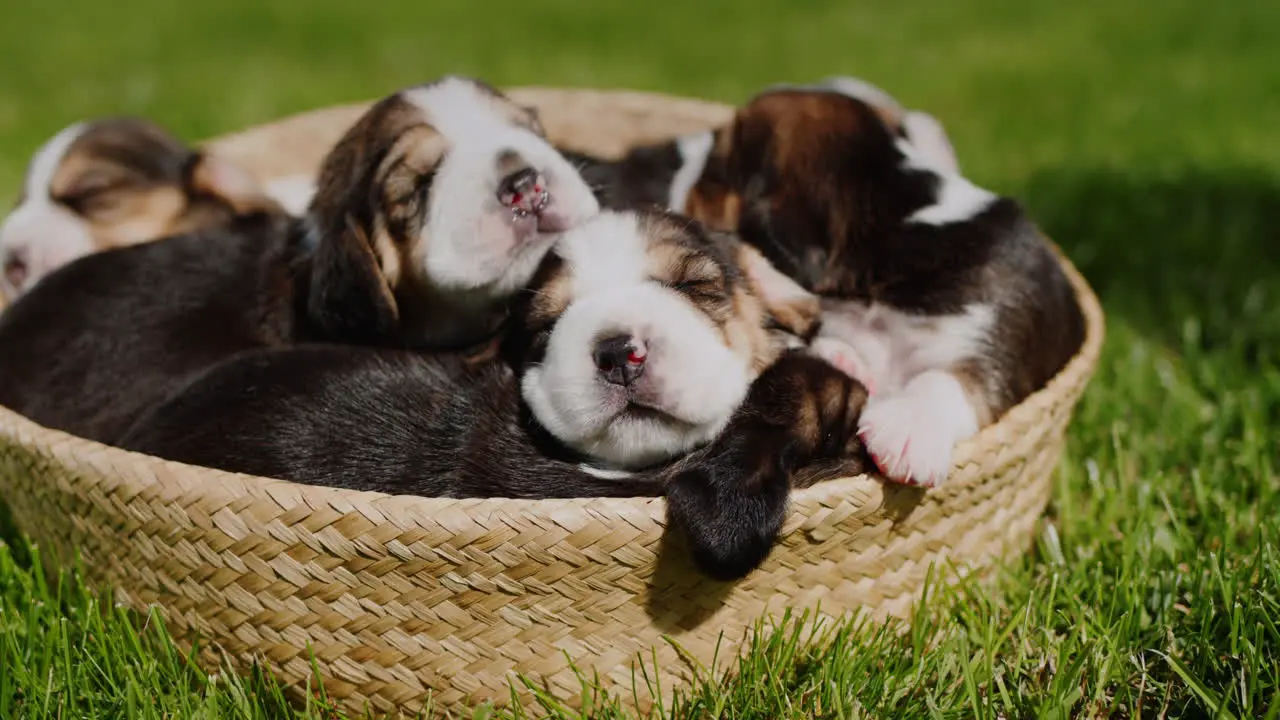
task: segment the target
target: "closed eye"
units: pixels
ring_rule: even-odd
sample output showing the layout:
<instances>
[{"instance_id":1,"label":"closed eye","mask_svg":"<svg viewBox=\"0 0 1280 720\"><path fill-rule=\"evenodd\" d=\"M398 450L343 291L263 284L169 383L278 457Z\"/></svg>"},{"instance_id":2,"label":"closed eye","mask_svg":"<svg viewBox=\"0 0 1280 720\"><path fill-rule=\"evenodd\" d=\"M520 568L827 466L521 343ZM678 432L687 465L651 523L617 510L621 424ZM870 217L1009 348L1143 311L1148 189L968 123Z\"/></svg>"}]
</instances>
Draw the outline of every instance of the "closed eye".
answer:
<instances>
[{"instance_id":1,"label":"closed eye","mask_svg":"<svg viewBox=\"0 0 1280 720\"><path fill-rule=\"evenodd\" d=\"M88 172L77 180L57 196L58 201L73 207L91 201L94 197L127 189L139 183L127 173L107 171Z\"/></svg>"},{"instance_id":2,"label":"closed eye","mask_svg":"<svg viewBox=\"0 0 1280 720\"><path fill-rule=\"evenodd\" d=\"M677 282L667 282L662 284L690 298L701 298L711 300L722 300L727 296L722 283L717 279L688 279Z\"/></svg>"}]
</instances>

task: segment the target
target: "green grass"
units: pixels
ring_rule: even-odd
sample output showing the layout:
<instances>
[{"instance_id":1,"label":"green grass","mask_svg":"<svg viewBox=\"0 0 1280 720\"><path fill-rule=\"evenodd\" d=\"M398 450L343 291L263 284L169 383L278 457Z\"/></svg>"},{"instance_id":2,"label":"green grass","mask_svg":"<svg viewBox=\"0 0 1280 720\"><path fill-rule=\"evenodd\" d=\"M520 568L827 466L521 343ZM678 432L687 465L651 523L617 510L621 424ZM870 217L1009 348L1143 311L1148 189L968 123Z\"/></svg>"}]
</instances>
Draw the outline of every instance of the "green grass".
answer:
<instances>
[{"instance_id":1,"label":"green grass","mask_svg":"<svg viewBox=\"0 0 1280 720\"><path fill-rule=\"evenodd\" d=\"M865 76L946 122L968 173L978 182L1023 199L1100 292L1110 319L1107 347L1072 428L1046 532L1036 552L1009 565L999 578L1000 592L942 593L904 636L879 626L847 625L816 639L779 634L755 649L725 683L704 683L666 712L669 717L1066 717L1091 716L1280 717L1280 485L1276 478L1280 432L1280 73L1280 2L1239 0L1219 5L1177 0L1154 4L1093 0L1064 3L988 0L854 4L819 1L658 2L603 5L577 0L467 7L462 3L223 0L205 5L136 0L126 6L75 0L55 4L18 0L5 5L0 38L0 196L14 196L29 152L61 125L84 116L117 112L144 113L195 139L318 105L373 97L444 72L474 73L500 84L626 86L736 101L765 83L843 73ZM292 714L269 679L206 676L170 648L157 621L132 619L96 601L68 571L57 586L44 586L18 539L0 554L0 717L283 717ZM326 717L323 706L295 711L302 717Z\"/></svg>"}]
</instances>

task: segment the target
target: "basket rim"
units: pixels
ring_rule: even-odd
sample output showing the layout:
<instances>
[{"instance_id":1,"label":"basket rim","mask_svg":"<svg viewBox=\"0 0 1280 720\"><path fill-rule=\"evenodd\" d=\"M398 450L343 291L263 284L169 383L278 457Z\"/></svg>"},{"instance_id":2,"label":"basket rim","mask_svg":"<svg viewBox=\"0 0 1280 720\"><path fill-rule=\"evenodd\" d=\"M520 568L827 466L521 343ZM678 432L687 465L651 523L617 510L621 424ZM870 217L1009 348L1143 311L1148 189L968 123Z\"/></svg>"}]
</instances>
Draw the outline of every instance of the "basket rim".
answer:
<instances>
[{"instance_id":1,"label":"basket rim","mask_svg":"<svg viewBox=\"0 0 1280 720\"><path fill-rule=\"evenodd\" d=\"M185 488L188 494L269 497L284 506L324 506L341 511L359 508L367 515L398 523L437 515L446 508L464 508L471 515L506 514L514 510L525 516L546 516L556 521L564 512L622 517L665 501L665 497L599 498L450 498L395 494L328 487L188 465L111 446L40 425L13 410L0 405L0 435L13 438L28 448L37 448L65 465L85 464L100 467L101 460L109 462L117 472L97 473L104 487L124 487L131 496L165 484L166 478L197 473L204 482ZM1000 437L1004 425L1032 425L1047 399L1068 395L1087 384L1095 370L1105 337L1105 317L1095 291L1058 245L1050 240L1050 245L1071 284L1086 323L1085 338L1075 355L1048 383L972 437L958 444L952 460L952 471L1002 445ZM791 492L792 505L818 503L852 494L863 495L886 483L869 473L821 481ZM580 93L625 98L629 104L661 99L713 109L728 109L724 103L644 91L540 87L522 87L511 91L527 98L542 93ZM300 116L359 107L364 103L345 103L290 116L216 138L217 143L228 141L255 129L283 123ZM979 480L953 479L945 487ZM134 472L118 472L124 466Z\"/></svg>"}]
</instances>

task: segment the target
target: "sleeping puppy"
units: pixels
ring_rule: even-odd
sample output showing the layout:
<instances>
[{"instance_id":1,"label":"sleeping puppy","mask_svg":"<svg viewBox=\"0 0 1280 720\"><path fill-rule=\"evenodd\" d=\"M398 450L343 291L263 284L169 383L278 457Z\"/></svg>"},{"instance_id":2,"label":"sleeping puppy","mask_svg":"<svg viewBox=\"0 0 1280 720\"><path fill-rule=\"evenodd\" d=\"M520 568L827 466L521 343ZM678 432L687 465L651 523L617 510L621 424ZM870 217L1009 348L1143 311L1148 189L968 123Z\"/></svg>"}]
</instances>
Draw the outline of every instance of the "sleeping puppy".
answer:
<instances>
[{"instance_id":1,"label":"sleeping puppy","mask_svg":"<svg viewBox=\"0 0 1280 720\"><path fill-rule=\"evenodd\" d=\"M716 131L702 161L706 169L690 189L686 205L691 214L715 226L735 229L784 273L823 298L822 326L813 348L862 381L872 394L859 421L859 432L883 474L892 480L932 486L948 478L954 445L971 436L1050 380L1079 348L1085 327L1070 285L1046 240L1016 201L982 189L924 153L893 126L875 106L842 92L797 88L767 90L739 110L730 126Z\"/></svg>"},{"instance_id":2,"label":"sleeping puppy","mask_svg":"<svg viewBox=\"0 0 1280 720\"><path fill-rule=\"evenodd\" d=\"M269 189L258 187L250 176L232 163L191 148L159 126L142 119L123 117L77 123L62 130L36 152L28 167L24 187L15 208L0 225L0 290L10 302L54 269L84 255L109 248L122 247L205 228L224 226L236 215L267 209L273 204Z\"/></svg>"},{"instance_id":3,"label":"sleeping puppy","mask_svg":"<svg viewBox=\"0 0 1280 720\"><path fill-rule=\"evenodd\" d=\"M369 344L462 348L491 339L506 314L507 299L527 282L559 233L598 213L600 204L571 164L547 142L535 112L517 105L489 85L472 80L448 76L434 83L408 89L377 102L339 141L323 163L307 224L317 247L308 310L325 336Z\"/></svg>"},{"instance_id":4,"label":"sleeping puppy","mask_svg":"<svg viewBox=\"0 0 1280 720\"><path fill-rule=\"evenodd\" d=\"M47 276L0 316L0 403L45 426L111 443L145 410L213 363L243 350L312 341L438 348L487 337L501 301L525 284L559 231L598 211L597 202L569 165L543 140L535 117L481 82L452 77L398 93L379 103L353 127L327 158L307 217L296 219L277 209L238 215L222 227L84 256Z\"/></svg>"},{"instance_id":5,"label":"sleeping puppy","mask_svg":"<svg viewBox=\"0 0 1280 720\"><path fill-rule=\"evenodd\" d=\"M671 214L604 212L565 233L512 304L513 313L501 345L503 376L478 376L478 392L456 366L432 365L430 358L370 377L329 377L335 364L377 369L397 355L343 357L337 350L262 354L224 364L142 421L126 443L150 436L147 448L189 462L275 473L332 472L332 463L364 462L364 456L331 459L313 469L288 466L296 447L286 432L262 434L253 422L239 423L242 414L264 407L274 412L303 414L302 426L338 421L336 409L348 396L356 407L342 409L346 413L387 412L387 423L399 415L420 413L426 423L447 398L424 402L422 392L459 396L453 400L485 411L498 381L509 383L510 407L519 401L561 452L608 475L656 466L706 443L721 432L753 380L787 348L813 333L819 309L817 299L771 268L761 255L726 233L707 233L701 226ZM375 481L381 470L364 468L348 481L325 474L325 484L406 482L402 479ZM339 384L353 391L313 403L305 388ZM280 392L269 391L261 367L289 366ZM424 389L415 393L369 392L371 384L393 381L406 387L418 382ZM312 365L319 376L313 385L298 381ZM454 383L435 382L443 373L459 376ZM243 394L227 391L240 383L248 389ZM201 415L220 419L215 423L196 422ZM503 421L514 421L517 413L504 411ZM229 381L249 372L253 381ZM239 440L224 445L229 432ZM280 465L262 466L278 456ZM327 446L323 432L315 440Z\"/></svg>"},{"instance_id":6,"label":"sleeping puppy","mask_svg":"<svg viewBox=\"0 0 1280 720\"><path fill-rule=\"evenodd\" d=\"M701 179L714 180L723 170L707 161L713 145L724 130L714 128L658 143L636 147L617 160L607 160L579 152L565 151L566 155L576 164L603 204L610 208L662 207L705 218L708 208L699 205L709 199L691 193L693 186ZM912 143L922 155L937 165L958 173L959 166L954 150L941 123L928 113L904 108L896 99L878 87L858 78L834 76L809 85L775 85L770 90L793 88L834 92L858 99L870 105L895 135Z\"/></svg>"},{"instance_id":7,"label":"sleeping puppy","mask_svg":"<svg viewBox=\"0 0 1280 720\"><path fill-rule=\"evenodd\" d=\"M214 368L142 418L120 444L127 449L194 464L315 484L420 496L529 498L658 495L670 483L671 519L686 529L700 566L717 577L739 577L764 559L781 525L791 476L824 459L857 464L856 416L866 394L855 381L824 361L787 348L787 338L812 333L818 312L817 300L774 270L751 248L672 214L604 213L565 235L514 304L513 326L502 346L503 363L470 366L458 356L323 345L247 352Z\"/></svg>"}]
</instances>

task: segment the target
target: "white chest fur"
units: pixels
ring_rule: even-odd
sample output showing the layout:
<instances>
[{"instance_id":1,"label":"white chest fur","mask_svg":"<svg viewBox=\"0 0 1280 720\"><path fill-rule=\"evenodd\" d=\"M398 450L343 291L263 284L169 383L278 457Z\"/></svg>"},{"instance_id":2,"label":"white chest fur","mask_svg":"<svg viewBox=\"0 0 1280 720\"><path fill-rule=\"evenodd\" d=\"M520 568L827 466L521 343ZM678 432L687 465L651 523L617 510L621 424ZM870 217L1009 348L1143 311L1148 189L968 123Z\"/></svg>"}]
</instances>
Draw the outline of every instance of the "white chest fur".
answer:
<instances>
[{"instance_id":1,"label":"white chest fur","mask_svg":"<svg viewBox=\"0 0 1280 720\"><path fill-rule=\"evenodd\" d=\"M855 350L867 383L878 394L901 390L911 378L931 369L946 369L965 359L981 352L993 320L992 308L982 305L970 305L963 313L937 316L908 314L888 306L854 301L823 299L823 322L818 337L838 340Z\"/></svg>"}]
</instances>

